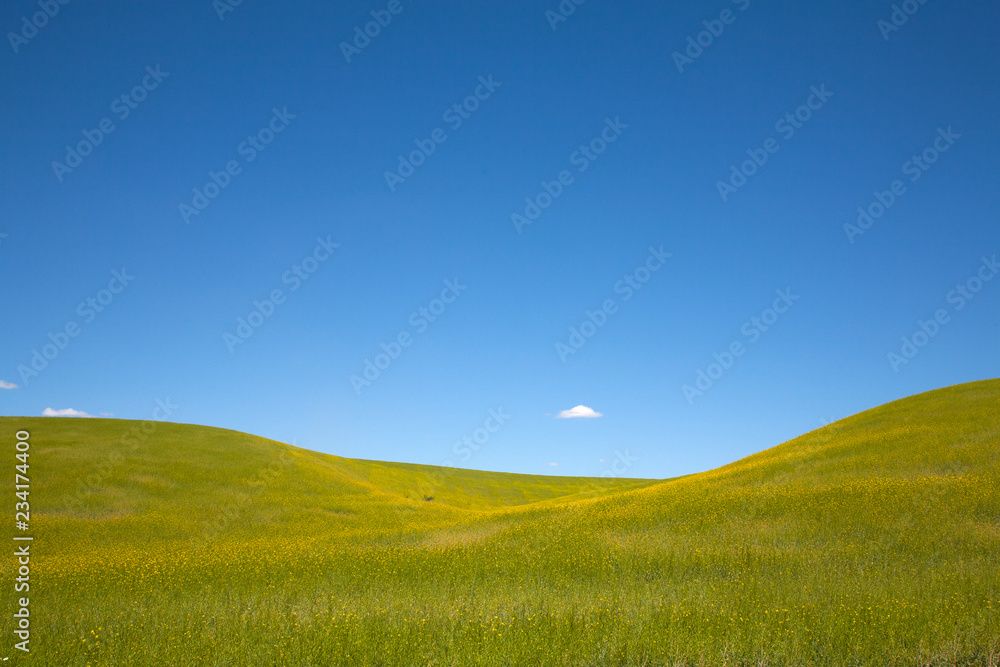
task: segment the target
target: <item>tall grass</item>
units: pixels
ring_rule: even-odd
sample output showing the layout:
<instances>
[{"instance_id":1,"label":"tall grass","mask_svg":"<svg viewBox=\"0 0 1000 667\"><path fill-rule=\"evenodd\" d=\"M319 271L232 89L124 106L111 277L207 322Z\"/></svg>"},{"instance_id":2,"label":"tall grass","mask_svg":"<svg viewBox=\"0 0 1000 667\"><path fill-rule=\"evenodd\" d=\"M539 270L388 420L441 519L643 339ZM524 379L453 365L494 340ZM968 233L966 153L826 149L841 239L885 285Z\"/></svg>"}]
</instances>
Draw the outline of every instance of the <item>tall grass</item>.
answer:
<instances>
[{"instance_id":1,"label":"tall grass","mask_svg":"<svg viewBox=\"0 0 1000 667\"><path fill-rule=\"evenodd\" d=\"M622 665L1000 665L1000 380L932 392L874 409L712 472L666 481L600 481L506 475L338 459L219 429L162 424L140 444L121 442L133 423L0 418L0 442L12 443L17 428L32 431L33 514L32 653L28 659L12 650L12 664L77 665ZM0 562L4 595L3 634L12 645L13 557ZM80 490L77 482L90 476L101 484ZM107 465L115 450L124 452L118 465Z\"/></svg>"}]
</instances>

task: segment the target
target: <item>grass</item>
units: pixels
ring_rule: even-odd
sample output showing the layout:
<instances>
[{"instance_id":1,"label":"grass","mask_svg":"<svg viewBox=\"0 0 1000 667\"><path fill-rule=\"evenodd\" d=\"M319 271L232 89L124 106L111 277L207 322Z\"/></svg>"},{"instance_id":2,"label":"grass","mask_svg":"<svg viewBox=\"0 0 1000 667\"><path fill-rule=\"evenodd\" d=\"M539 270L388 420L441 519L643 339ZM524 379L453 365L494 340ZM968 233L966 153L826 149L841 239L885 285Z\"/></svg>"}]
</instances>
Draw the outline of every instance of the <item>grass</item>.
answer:
<instances>
[{"instance_id":1,"label":"grass","mask_svg":"<svg viewBox=\"0 0 1000 667\"><path fill-rule=\"evenodd\" d=\"M31 431L32 545L30 658L12 649L14 557L0 559L3 655L17 665L258 665L529 666L788 665L999 665L1000 655L1000 380L941 389L876 408L716 470L672 480L619 480L525 476L343 459L221 429L124 421L0 418L0 438L14 466L14 431Z\"/></svg>"}]
</instances>

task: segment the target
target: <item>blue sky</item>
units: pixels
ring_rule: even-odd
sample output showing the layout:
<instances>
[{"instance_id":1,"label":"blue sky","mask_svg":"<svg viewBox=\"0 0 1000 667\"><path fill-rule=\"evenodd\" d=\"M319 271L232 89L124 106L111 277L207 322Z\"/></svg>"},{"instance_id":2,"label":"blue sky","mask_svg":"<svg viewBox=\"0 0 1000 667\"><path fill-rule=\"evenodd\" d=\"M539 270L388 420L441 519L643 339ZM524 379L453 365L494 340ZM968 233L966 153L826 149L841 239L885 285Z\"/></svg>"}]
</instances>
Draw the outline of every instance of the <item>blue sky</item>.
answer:
<instances>
[{"instance_id":1,"label":"blue sky","mask_svg":"<svg viewBox=\"0 0 1000 667\"><path fill-rule=\"evenodd\" d=\"M713 468L858 411L919 391L997 376L1000 281L996 274L1000 126L996 3L961 1L806 3L795 2L599 3L545 2L438 5L404 0L291 6L247 0L236 6L184 1L161 7L122 3L49 5L18 0L0 10L4 32L0 202L0 381L0 415L40 415L48 408L143 420L169 398L171 420L237 429L337 455L531 473L599 475L608 470L637 477L664 477ZM560 420L556 414L583 405L604 415Z\"/></svg>"}]
</instances>

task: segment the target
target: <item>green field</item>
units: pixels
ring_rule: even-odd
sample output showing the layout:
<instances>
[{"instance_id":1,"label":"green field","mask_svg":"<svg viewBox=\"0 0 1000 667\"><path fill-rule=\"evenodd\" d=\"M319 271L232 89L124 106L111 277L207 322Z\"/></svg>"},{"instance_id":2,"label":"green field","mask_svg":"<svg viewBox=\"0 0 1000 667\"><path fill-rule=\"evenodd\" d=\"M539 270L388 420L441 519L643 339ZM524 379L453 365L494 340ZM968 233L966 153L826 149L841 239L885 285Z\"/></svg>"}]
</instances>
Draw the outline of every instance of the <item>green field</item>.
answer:
<instances>
[{"instance_id":1,"label":"green field","mask_svg":"<svg viewBox=\"0 0 1000 667\"><path fill-rule=\"evenodd\" d=\"M528 476L344 459L226 430L168 423L0 417L0 450L10 466L8 545L14 545L15 431L31 432L30 655L15 650L14 546L0 560L3 612L0 660L33 665L297 665L488 666L593 665L999 665L1000 647L1000 380L946 388L872 409L716 470L671 480L618 480Z\"/></svg>"}]
</instances>

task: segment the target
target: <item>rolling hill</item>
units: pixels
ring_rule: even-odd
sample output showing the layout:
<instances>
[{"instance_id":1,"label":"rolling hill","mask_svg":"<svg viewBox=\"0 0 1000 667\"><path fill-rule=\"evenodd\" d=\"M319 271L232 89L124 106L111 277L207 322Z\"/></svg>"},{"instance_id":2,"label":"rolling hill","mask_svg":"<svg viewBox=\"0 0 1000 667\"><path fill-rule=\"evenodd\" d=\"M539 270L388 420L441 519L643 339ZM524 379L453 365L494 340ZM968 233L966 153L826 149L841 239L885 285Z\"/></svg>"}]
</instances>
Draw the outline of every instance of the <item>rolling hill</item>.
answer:
<instances>
[{"instance_id":1,"label":"rolling hill","mask_svg":"<svg viewBox=\"0 0 1000 667\"><path fill-rule=\"evenodd\" d=\"M7 443L13 467L15 431L31 433L31 654L10 649L11 664L112 665L994 665L1000 657L1000 380L944 388L877 407L716 470L670 480L621 480L529 476L345 459L221 429L157 422L0 417L0 442ZM4 637L13 637L15 558L8 557L2 573Z\"/></svg>"}]
</instances>

